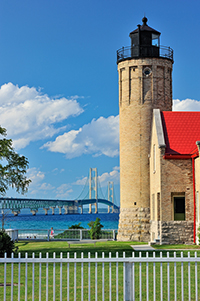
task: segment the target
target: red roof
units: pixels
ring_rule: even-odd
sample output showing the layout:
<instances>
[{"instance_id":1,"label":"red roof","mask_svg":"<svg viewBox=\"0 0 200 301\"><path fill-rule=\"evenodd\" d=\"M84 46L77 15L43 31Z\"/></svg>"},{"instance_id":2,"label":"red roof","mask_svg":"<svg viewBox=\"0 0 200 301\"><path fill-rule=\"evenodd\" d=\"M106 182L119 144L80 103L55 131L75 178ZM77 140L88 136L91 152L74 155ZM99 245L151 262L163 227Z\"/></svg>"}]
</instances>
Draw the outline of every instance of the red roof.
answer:
<instances>
[{"instance_id":1,"label":"red roof","mask_svg":"<svg viewBox=\"0 0 200 301\"><path fill-rule=\"evenodd\" d=\"M183 154L181 155L192 154L196 149L196 141L200 141L200 112L177 112L165 111L160 113L161 115L165 140L166 146L165 154Z\"/></svg>"}]
</instances>

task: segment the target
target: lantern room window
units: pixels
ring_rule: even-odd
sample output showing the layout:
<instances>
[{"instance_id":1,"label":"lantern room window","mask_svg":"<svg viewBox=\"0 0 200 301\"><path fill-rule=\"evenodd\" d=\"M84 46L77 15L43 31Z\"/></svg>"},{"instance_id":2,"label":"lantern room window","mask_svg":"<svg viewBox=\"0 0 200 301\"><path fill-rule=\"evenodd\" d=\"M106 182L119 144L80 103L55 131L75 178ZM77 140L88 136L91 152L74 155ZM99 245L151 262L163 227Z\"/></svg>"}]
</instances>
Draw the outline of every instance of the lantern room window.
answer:
<instances>
[{"instance_id":1,"label":"lantern room window","mask_svg":"<svg viewBox=\"0 0 200 301\"><path fill-rule=\"evenodd\" d=\"M155 46L159 47L159 35L152 33L152 45Z\"/></svg>"}]
</instances>

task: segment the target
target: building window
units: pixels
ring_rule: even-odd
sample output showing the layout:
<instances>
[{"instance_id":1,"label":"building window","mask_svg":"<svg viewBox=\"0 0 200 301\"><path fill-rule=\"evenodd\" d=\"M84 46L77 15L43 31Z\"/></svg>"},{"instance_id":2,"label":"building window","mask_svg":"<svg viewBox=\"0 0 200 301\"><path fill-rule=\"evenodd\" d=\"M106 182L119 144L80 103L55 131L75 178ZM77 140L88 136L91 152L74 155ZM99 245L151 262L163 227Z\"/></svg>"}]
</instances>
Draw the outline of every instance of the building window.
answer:
<instances>
[{"instance_id":1,"label":"building window","mask_svg":"<svg viewBox=\"0 0 200 301\"><path fill-rule=\"evenodd\" d=\"M173 201L174 221L181 221L185 220L185 197L184 195L180 195L180 196L175 195L174 197L173 195Z\"/></svg>"},{"instance_id":2,"label":"building window","mask_svg":"<svg viewBox=\"0 0 200 301\"><path fill-rule=\"evenodd\" d=\"M154 147L156 147L154 143L153 148L153 173L157 172L156 171L156 148Z\"/></svg>"}]
</instances>

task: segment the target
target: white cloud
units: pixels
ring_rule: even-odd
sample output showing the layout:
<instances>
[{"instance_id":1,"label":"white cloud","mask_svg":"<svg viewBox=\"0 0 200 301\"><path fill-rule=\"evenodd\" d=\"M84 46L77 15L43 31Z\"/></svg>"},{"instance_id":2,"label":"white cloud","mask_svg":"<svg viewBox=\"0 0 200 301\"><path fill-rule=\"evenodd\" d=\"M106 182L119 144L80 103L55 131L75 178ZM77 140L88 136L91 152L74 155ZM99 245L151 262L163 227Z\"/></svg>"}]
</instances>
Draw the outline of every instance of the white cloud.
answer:
<instances>
[{"instance_id":1,"label":"white cloud","mask_svg":"<svg viewBox=\"0 0 200 301\"><path fill-rule=\"evenodd\" d=\"M50 137L59 132L62 128L56 128L55 124L64 120L71 116L76 116L82 113L83 111L76 99L79 97L74 97L69 99L63 98L65 97L55 98L50 97L46 94L43 94L38 88L38 90L34 87L23 86L19 88L18 86L11 83L1 85L0 92L0 117L1 125L7 129L8 136L12 138L13 140L14 147L19 149L27 146L30 142Z\"/></svg>"},{"instance_id":2,"label":"white cloud","mask_svg":"<svg viewBox=\"0 0 200 301\"><path fill-rule=\"evenodd\" d=\"M54 168L52 171L52 174L57 175L60 173L62 173L66 170L64 169L63 168L59 170L58 168Z\"/></svg>"},{"instance_id":3,"label":"white cloud","mask_svg":"<svg viewBox=\"0 0 200 301\"><path fill-rule=\"evenodd\" d=\"M45 173L40 171L38 168L33 167L33 168L28 169L27 174L27 178L31 179L32 182L31 182L29 186L29 190L30 194L35 194L39 192L37 191L41 191L45 193L46 193L46 191L52 190L56 187L53 187L51 184L43 182L45 178Z\"/></svg>"},{"instance_id":4,"label":"white cloud","mask_svg":"<svg viewBox=\"0 0 200 301\"><path fill-rule=\"evenodd\" d=\"M51 184L47 183L42 183L40 187L39 186L39 190L44 190L45 191L54 189L55 187L54 188Z\"/></svg>"},{"instance_id":5,"label":"white cloud","mask_svg":"<svg viewBox=\"0 0 200 301\"><path fill-rule=\"evenodd\" d=\"M73 191L70 187L70 184L63 184L59 186L56 190L56 198L61 199L67 199L70 193L74 192Z\"/></svg>"},{"instance_id":6,"label":"white cloud","mask_svg":"<svg viewBox=\"0 0 200 301\"><path fill-rule=\"evenodd\" d=\"M108 172L101 174L103 175L98 175L98 180L103 188L104 185L105 186L107 186L109 181L112 182L114 182L115 185L119 184L120 178L120 169L117 165L116 168L115 166L111 172ZM88 179L87 177L83 177L83 178L76 181L73 185L77 185L84 186L86 183Z\"/></svg>"},{"instance_id":7,"label":"white cloud","mask_svg":"<svg viewBox=\"0 0 200 301\"><path fill-rule=\"evenodd\" d=\"M89 179L87 177L83 177L83 178L78 180L74 183L72 184L77 185L83 186L87 183L85 182Z\"/></svg>"},{"instance_id":8,"label":"white cloud","mask_svg":"<svg viewBox=\"0 0 200 301\"><path fill-rule=\"evenodd\" d=\"M44 173L39 170L35 167L31 168L27 170L27 175L26 173L27 178L31 179L32 182L31 182L30 186L36 185L44 179L45 175Z\"/></svg>"},{"instance_id":9,"label":"white cloud","mask_svg":"<svg viewBox=\"0 0 200 301\"><path fill-rule=\"evenodd\" d=\"M195 100L191 99L180 100L178 99L174 99L173 102L173 111L200 111L200 101Z\"/></svg>"},{"instance_id":10,"label":"white cloud","mask_svg":"<svg viewBox=\"0 0 200 301\"><path fill-rule=\"evenodd\" d=\"M91 154L95 156L105 155L111 157L116 157L119 153L119 116L111 116L107 118L101 117L97 119L93 119L90 123L86 124L78 130L72 130L61 135L57 137L55 141L44 144L43 147L46 147L49 151L56 152L65 153L67 158L72 158L80 156L83 154Z\"/></svg>"},{"instance_id":11,"label":"white cloud","mask_svg":"<svg viewBox=\"0 0 200 301\"><path fill-rule=\"evenodd\" d=\"M108 172L104 173L98 177L98 179L100 182L101 186L107 186L109 181L114 182L115 185L119 184L120 178L120 171L119 167L115 166L111 172Z\"/></svg>"}]
</instances>

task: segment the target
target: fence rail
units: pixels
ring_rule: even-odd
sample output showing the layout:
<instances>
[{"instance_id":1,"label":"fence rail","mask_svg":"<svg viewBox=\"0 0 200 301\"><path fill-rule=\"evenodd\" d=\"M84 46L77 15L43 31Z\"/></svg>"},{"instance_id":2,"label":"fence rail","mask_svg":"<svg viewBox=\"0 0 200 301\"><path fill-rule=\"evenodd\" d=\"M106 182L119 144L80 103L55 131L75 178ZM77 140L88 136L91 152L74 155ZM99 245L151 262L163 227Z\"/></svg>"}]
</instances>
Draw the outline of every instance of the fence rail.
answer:
<instances>
[{"instance_id":1,"label":"fence rail","mask_svg":"<svg viewBox=\"0 0 200 301\"><path fill-rule=\"evenodd\" d=\"M161 301L166 300L199 300L200 281L198 270L200 267L200 259L195 252L193 257L189 251L186 258L181 251L180 255L175 252L170 256L168 251L165 257L160 253L149 253L143 254L140 252L136 258L134 252L131 257L126 257L124 252L121 258L117 252L113 258L110 252L107 258L103 252L99 258L97 252L93 257L88 253L87 259L82 252L78 258L75 252L72 258L70 253L64 254L62 252L58 258L54 252L52 259L47 252L45 259L40 252L38 259L33 252L31 257L26 253L23 259L19 253L16 259L13 253L9 259L5 254L4 258L0 258L0 264L1 270L0 277L0 281L3 285L3 290L0 289L0 300L29 300L29 299L42 301L47 300L80 300L109 301L113 300L120 301L146 300L148 301L157 300Z\"/></svg>"},{"instance_id":2,"label":"fence rail","mask_svg":"<svg viewBox=\"0 0 200 301\"><path fill-rule=\"evenodd\" d=\"M8 233L12 240L22 240L31 239L42 240L46 240L48 241L52 239L61 240L89 240L90 238L89 229L55 229L54 232L54 237L50 237L50 230L48 229L7 229L6 232ZM103 239L116 240L116 238L118 230L108 229L103 229L100 238Z\"/></svg>"}]
</instances>

